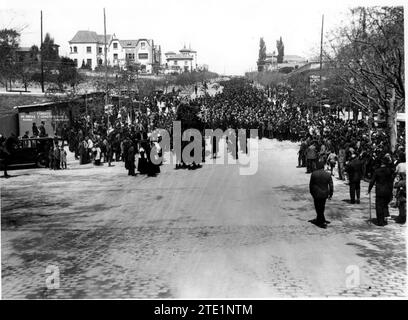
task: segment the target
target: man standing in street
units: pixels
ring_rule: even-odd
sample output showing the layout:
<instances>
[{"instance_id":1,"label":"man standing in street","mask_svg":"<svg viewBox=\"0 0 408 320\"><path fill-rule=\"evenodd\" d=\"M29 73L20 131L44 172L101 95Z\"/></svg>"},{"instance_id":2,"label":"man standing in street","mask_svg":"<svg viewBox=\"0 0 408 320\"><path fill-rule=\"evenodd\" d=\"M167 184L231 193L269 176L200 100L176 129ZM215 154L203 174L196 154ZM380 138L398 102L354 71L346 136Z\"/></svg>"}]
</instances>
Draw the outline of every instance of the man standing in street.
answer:
<instances>
[{"instance_id":1,"label":"man standing in street","mask_svg":"<svg viewBox=\"0 0 408 320\"><path fill-rule=\"evenodd\" d=\"M368 193L370 193L375 183L376 189L376 210L377 226L383 226L387 225L386 216L389 216L388 205L392 198L393 184L393 174L392 169L387 166L388 162L386 158L383 158L381 166L375 170L372 178L369 185Z\"/></svg>"},{"instance_id":2,"label":"man standing in street","mask_svg":"<svg viewBox=\"0 0 408 320\"><path fill-rule=\"evenodd\" d=\"M344 169L345 162L346 158L346 153L345 149L343 145L343 141L341 141L338 156L338 167L339 179L341 180L345 180Z\"/></svg>"},{"instance_id":3,"label":"man standing in street","mask_svg":"<svg viewBox=\"0 0 408 320\"><path fill-rule=\"evenodd\" d=\"M317 153L316 146L314 142L312 142L312 144L308 147L306 151L307 167L307 172L305 173L311 173L316 169Z\"/></svg>"},{"instance_id":4,"label":"man standing in street","mask_svg":"<svg viewBox=\"0 0 408 320\"><path fill-rule=\"evenodd\" d=\"M332 178L330 173L324 170L324 162L318 162L315 171L311 175L310 182L309 186L310 192L314 200L314 204L317 216L316 219L309 221L321 228L326 228L328 223L331 223L326 220L324 215L326 200L331 198L333 194L333 183Z\"/></svg>"},{"instance_id":5,"label":"man standing in street","mask_svg":"<svg viewBox=\"0 0 408 320\"><path fill-rule=\"evenodd\" d=\"M357 203L358 205L360 202L360 184L363 174L363 167L362 163L355 153L354 152L351 156L351 160L346 169L349 179L350 199L350 203L353 204Z\"/></svg>"},{"instance_id":6,"label":"man standing in street","mask_svg":"<svg viewBox=\"0 0 408 320\"><path fill-rule=\"evenodd\" d=\"M298 168L304 167L305 165L305 153L307 148L307 144L305 140L306 139L302 139L299 151L298 152Z\"/></svg>"}]
</instances>

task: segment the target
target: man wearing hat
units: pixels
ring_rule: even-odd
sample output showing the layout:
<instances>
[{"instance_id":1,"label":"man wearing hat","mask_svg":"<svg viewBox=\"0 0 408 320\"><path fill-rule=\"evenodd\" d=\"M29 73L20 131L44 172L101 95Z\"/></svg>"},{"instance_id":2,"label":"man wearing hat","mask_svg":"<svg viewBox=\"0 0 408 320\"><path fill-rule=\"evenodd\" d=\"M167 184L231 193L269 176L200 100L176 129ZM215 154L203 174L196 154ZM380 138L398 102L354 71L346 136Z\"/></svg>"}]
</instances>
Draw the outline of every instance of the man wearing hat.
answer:
<instances>
[{"instance_id":1,"label":"man wearing hat","mask_svg":"<svg viewBox=\"0 0 408 320\"><path fill-rule=\"evenodd\" d=\"M370 193L375 183L376 189L376 210L377 226L383 226L387 225L387 220L386 222L385 217L389 216L388 205L392 198L393 184L393 173L392 169L388 165L388 160L385 156L381 162L381 166L375 170L372 178L369 185L368 193Z\"/></svg>"},{"instance_id":2,"label":"man wearing hat","mask_svg":"<svg viewBox=\"0 0 408 320\"><path fill-rule=\"evenodd\" d=\"M363 174L363 166L361 161L354 152L351 155L351 160L349 164L347 165L346 170L349 178L350 198L350 203L353 204L357 203L358 205L360 202L360 184Z\"/></svg>"},{"instance_id":3,"label":"man wearing hat","mask_svg":"<svg viewBox=\"0 0 408 320\"><path fill-rule=\"evenodd\" d=\"M324 162L317 162L316 169L311 175L309 187L310 192L314 200L314 204L317 216L315 220L309 221L322 228L326 228L329 221L326 220L324 215L325 207L326 200L331 198L333 194L333 183L332 178L330 173L324 170Z\"/></svg>"}]
</instances>

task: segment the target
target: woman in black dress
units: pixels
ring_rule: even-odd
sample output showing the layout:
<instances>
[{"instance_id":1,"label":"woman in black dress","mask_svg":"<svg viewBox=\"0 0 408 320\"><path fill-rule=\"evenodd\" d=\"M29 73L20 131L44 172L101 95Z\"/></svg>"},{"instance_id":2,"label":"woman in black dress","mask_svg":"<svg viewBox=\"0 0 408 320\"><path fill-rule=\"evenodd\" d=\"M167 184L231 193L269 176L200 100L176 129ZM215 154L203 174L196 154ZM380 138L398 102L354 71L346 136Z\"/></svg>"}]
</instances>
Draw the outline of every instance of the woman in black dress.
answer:
<instances>
[{"instance_id":1,"label":"woman in black dress","mask_svg":"<svg viewBox=\"0 0 408 320\"><path fill-rule=\"evenodd\" d=\"M158 158L157 151L151 152L154 146L154 143L152 142L151 141L149 145L148 143L148 152L146 152L147 156L147 172L148 176L156 176L159 172L160 174L160 165L158 162Z\"/></svg>"},{"instance_id":2,"label":"woman in black dress","mask_svg":"<svg viewBox=\"0 0 408 320\"><path fill-rule=\"evenodd\" d=\"M144 142L142 139L140 146L139 153L139 157L137 170L138 170L140 174L145 174L147 173L148 165L148 160L147 156L149 153L148 149L148 145L145 140Z\"/></svg>"}]
</instances>

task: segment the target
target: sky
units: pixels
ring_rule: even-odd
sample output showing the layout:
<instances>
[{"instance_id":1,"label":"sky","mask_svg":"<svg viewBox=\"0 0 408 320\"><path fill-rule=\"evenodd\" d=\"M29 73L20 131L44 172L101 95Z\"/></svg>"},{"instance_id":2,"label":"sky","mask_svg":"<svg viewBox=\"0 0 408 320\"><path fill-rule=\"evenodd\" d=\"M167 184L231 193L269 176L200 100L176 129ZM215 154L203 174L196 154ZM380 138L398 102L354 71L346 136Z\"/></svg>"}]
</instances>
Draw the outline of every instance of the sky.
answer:
<instances>
[{"instance_id":1,"label":"sky","mask_svg":"<svg viewBox=\"0 0 408 320\"><path fill-rule=\"evenodd\" d=\"M115 33L119 39L127 39L150 38L161 45L162 53L169 51L177 51L185 45L190 46L198 52L198 63L209 65L210 70L222 74L241 75L248 71L256 70L260 37L264 38L268 52L276 51L276 42L281 36L285 47L285 54L299 55L308 59L315 57L319 52L322 17L324 13L324 35L346 23L349 8L357 5L356 1L348 0L329 1L315 0L302 1L288 0L165 0L102 0L98 1L72 0L67 1L53 0L3 0L0 4L0 28L13 28L21 30L21 46L40 45L40 10L43 11L44 35L47 31L60 46L60 55L69 55L69 42L78 30L88 30L103 34L103 7L106 11L107 27L107 34ZM391 4L398 5L393 1L358 0L358 4L364 5Z\"/></svg>"}]
</instances>

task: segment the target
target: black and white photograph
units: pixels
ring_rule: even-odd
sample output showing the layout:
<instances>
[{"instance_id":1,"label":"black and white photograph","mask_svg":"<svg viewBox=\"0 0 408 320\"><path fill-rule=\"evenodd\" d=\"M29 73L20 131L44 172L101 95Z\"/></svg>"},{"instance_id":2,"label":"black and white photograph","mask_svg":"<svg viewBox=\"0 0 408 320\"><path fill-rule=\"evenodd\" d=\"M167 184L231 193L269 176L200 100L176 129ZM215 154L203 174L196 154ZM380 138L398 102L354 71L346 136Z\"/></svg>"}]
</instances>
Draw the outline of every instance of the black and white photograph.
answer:
<instances>
[{"instance_id":1,"label":"black and white photograph","mask_svg":"<svg viewBox=\"0 0 408 320\"><path fill-rule=\"evenodd\" d=\"M0 3L0 186L1 238L1 300L158 300L153 315L186 318L195 314L250 315L254 310L251 304L228 304L228 299L267 300L407 299L405 51L406 5L392 1L326 1L215 0L97 1L5 0ZM198 308L168 307L159 300L226 300L222 305Z\"/></svg>"}]
</instances>

